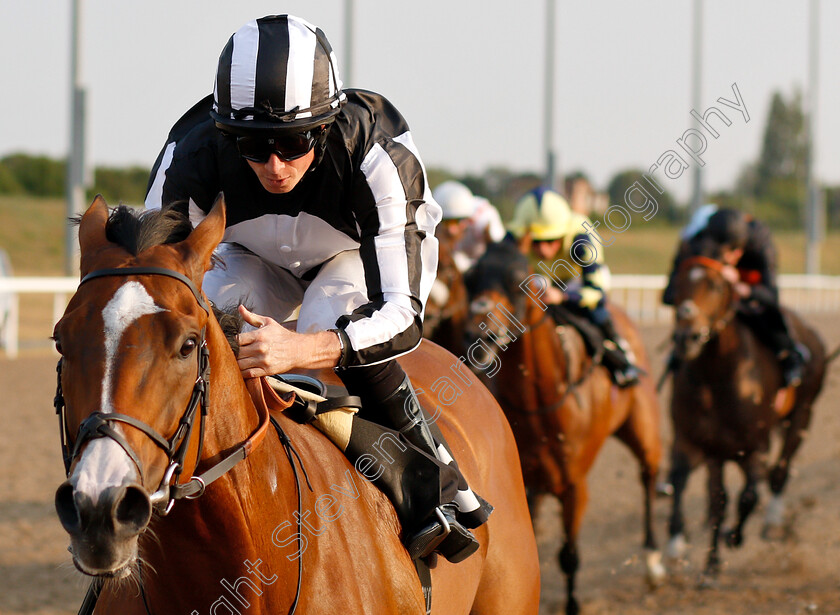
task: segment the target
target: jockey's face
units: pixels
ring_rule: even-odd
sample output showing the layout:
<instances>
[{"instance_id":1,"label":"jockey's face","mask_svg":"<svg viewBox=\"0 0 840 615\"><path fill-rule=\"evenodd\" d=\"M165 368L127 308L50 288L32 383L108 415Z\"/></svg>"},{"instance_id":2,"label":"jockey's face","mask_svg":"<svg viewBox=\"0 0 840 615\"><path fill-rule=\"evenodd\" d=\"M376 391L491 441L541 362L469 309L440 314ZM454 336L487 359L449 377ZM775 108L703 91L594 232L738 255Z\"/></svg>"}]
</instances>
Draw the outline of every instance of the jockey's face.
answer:
<instances>
[{"instance_id":1,"label":"jockey's face","mask_svg":"<svg viewBox=\"0 0 840 615\"><path fill-rule=\"evenodd\" d=\"M741 248L723 247L721 254L721 261L727 265L736 266L740 260L743 255L744 250Z\"/></svg>"},{"instance_id":2,"label":"jockey's face","mask_svg":"<svg viewBox=\"0 0 840 615\"><path fill-rule=\"evenodd\" d=\"M256 174L261 184L269 193L276 194L288 193L298 184L314 160L315 152L313 148L305 155L294 160L288 161L281 160L276 154L271 154L267 162L263 163L245 160Z\"/></svg>"},{"instance_id":3,"label":"jockey's face","mask_svg":"<svg viewBox=\"0 0 840 615\"><path fill-rule=\"evenodd\" d=\"M457 242L463 235L465 230L469 223L468 219L444 219L441 224L448 235L452 240Z\"/></svg>"},{"instance_id":4,"label":"jockey's face","mask_svg":"<svg viewBox=\"0 0 840 615\"><path fill-rule=\"evenodd\" d=\"M562 246L562 239L557 239L553 240L532 240L532 248L534 252L539 258L541 260L553 260Z\"/></svg>"}]
</instances>

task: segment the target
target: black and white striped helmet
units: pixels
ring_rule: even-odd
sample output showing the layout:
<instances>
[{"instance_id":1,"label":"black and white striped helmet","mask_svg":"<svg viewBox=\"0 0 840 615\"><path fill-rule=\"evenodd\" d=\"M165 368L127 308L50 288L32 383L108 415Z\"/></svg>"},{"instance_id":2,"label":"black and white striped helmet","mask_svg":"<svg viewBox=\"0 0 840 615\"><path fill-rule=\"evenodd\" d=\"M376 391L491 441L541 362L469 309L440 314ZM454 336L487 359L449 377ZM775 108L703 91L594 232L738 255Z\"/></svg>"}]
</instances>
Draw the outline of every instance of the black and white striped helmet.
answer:
<instances>
[{"instance_id":1,"label":"black and white striped helmet","mask_svg":"<svg viewBox=\"0 0 840 615\"><path fill-rule=\"evenodd\" d=\"M321 124L330 123L346 100L339 74L336 58L324 33L304 20L290 15L275 15L251 21L233 34L220 55L215 83L212 116L218 128L231 134L252 134L256 132L271 132L304 131Z\"/></svg>"}]
</instances>

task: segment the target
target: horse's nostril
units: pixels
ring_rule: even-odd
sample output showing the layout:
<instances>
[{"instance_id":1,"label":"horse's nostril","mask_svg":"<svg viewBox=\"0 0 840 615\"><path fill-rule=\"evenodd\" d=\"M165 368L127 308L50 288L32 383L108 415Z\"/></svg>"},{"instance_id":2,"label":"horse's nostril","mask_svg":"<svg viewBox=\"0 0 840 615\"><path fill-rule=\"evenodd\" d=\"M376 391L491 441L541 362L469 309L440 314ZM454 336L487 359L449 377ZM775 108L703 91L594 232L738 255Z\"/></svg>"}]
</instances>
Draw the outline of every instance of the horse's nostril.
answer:
<instances>
[{"instance_id":1,"label":"horse's nostril","mask_svg":"<svg viewBox=\"0 0 840 615\"><path fill-rule=\"evenodd\" d=\"M116 507L115 513L116 527L123 526L130 531L134 533L139 531L148 524L151 516L152 509L150 500L148 494L139 486L129 485L125 490L121 498Z\"/></svg>"},{"instance_id":2,"label":"horse's nostril","mask_svg":"<svg viewBox=\"0 0 840 615\"><path fill-rule=\"evenodd\" d=\"M69 532L74 532L79 530L81 523L79 513L76 507L74 497L74 488L69 482L65 482L57 489L55 499L55 507L61 523L64 528Z\"/></svg>"}]
</instances>

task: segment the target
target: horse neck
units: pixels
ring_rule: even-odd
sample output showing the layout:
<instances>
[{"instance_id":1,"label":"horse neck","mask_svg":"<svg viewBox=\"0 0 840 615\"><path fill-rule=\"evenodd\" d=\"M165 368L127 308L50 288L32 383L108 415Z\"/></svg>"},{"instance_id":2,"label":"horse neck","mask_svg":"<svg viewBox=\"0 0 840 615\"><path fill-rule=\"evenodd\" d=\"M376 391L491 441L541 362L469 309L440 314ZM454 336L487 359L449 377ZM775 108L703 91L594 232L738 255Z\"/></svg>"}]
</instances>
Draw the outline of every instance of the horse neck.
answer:
<instances>
[{"instance_id":1,"label":"horse neck","mask_svg":"<svg viewBox=\"0 0 840 615\"><path fill-rule=\"evenodd\" d=\"M564 351L556 331L554 320L537 306L529 301L525 321L526 330L515 340L501 356L502 368L508 375L504 386L524 404L536 406L549 402L546 398L564 389L569 358ZM545 352L545 348L552 349Z\"/></svg>"},{"instance_id":2,"label":"horse neck","mask_svg":"<svg viewBox=\"0 0 840 615\"><path fill-rule=\"evenodd\" d=\"M732 317L728 321L707 344L707 350L704 354L711 358L705 362L706 367L717 373L734 374L734 366L740 360L745 341L743 333L736 317Z\"/></svg>"},{"instance_id":3,"label":"horse neck","mask_svg":"<svg viewBox=\"0 0 840 615\"><path fill-rule=\"evenodd\" d=\"M295 479L283 449L271 427L255 451L213 483L197 500L177 500L170 515L154 523L154 538L146 541L143 550L144 559L156 573L155 582L150 585L150 600L172 605L170 596L186 596L185 605L189 599L199 604L211 593L222 594L221 578L232 582L244 574L255 552L271 547L272 533L279 520L295 521L297 506ZM259 424L258 413L223 334L213 329L207 333L211 359L210 400L201 462L195 474L200 474L251 436ZM297 579L296 563L283 557L272 563L271 574L276 574L292 583ZM279 591L284 598L295 589L287 584L272 584L272 591ZM183 589L191 571L195 571L195 595ZM196 556L196 547L200 543L202 556Z\"/></svg>"}]
</instances>

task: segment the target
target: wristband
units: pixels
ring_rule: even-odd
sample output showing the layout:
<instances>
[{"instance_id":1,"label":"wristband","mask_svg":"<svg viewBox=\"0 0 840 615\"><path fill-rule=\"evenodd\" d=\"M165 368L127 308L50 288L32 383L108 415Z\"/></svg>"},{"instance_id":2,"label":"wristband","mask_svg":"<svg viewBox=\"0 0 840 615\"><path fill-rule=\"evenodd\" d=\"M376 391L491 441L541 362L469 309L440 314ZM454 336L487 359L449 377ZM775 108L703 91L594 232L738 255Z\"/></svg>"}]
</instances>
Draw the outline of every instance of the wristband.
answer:
<instances>
[{"instance_id":1,"label":"wristband","mask_svg":"<svg viewBox=\"0 0 840 615\"><path fill-rule=\"evenodd\" d=\"M335 333L338 338L340 346L340 355L338 365L337 367L345 367L347 363L349 355L348 351L349 341L347 338L347 334L343 330L337 329L329 329L328 331Z\"/></svg>"}]
</instances>

